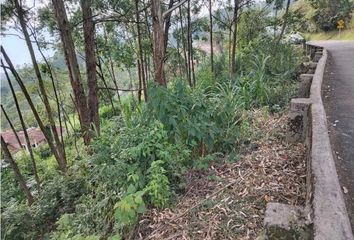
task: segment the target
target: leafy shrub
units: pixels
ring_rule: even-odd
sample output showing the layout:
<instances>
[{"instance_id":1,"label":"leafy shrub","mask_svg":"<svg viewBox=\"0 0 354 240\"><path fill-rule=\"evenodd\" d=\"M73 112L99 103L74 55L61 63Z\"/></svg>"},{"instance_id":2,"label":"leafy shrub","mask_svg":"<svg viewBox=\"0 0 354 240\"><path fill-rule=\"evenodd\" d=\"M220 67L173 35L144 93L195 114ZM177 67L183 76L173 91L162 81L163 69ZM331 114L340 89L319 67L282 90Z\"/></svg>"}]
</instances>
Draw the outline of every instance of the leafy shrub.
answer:
<instances>
[{"instance_id":1,"label":"leafy shrub","mask_svg":"<svg viewBox=\"0 0 354 240\"><path fill-rule=\"evenodd\" d=\"M99 113L100 119L108 119L114 117L112 116L117 116L119 114L119 110L116 108L117 109L113 109L111 105L105 105L101 107L100 106Z\"/></svg>"},{"instance_id":2,"label":"leafy shrub","mask_svg":"<svg viewBox=\"0 0 354 240\"><path fill-rule=\"evenodd\" d=\"M162 207L166 205L169 200L170 194L171 196L170 187L170 183L168 177L166 176L166 172L167 172L164 167L165 163L161 160L156 160L151 163L151 166L148 171L149 177L149 181L147 185L146 190L148 193L151 199L151 203L155 205L156 206L160 206Z\"/></svg>"},{"instance_id":3,"label":"leafy shrub","mask_svg":"<svg viewBox=\"0 0 354 240\"><path fill-rule=\"evenodd\" d=\"M323 1L310 0L311 5L315 8L315 12L313 18L318 28L324 31L328 31L336 29L338 20L343 20L347 23L349 23L352 17L352 13L354 9L354 5L353 1L349 0L341 0L333 2L329 0Z\"/></svg>"}]
</instances>

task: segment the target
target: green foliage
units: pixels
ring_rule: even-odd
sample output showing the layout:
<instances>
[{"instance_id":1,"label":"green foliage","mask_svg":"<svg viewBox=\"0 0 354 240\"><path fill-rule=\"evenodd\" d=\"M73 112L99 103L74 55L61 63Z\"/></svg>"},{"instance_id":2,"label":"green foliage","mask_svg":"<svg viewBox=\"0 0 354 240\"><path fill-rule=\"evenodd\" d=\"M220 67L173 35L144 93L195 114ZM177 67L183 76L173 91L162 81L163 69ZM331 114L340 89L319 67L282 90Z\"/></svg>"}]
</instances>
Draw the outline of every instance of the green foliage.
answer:
<instances>
[{"instance_id":1,"label":"green foliage","mask_svg":"<svg viewBox=\"0 0 354 240\"><path fill-rule=\"evenodd\" d=\"M56 54L49 62L55 66L58 88L61 92L62 104L68 112L74 128L65 139L66 151L69 169L65 175L57 172L57 164L46 145L35 151L42 185L40 192L35 190L28 156L19 154L16 160L36 200L30 208L25 203L25 198L19 189L10 168L2 172L2 226L1 233L8 239L67 239L86 240L103 239L120 240L129 231L149 207L168 207L174 197L184 189L184 173L191 168L204 170L217 159L226 154L234 161L238 160L240 147L259 135L254 132L253 119L249 109L267 107L273 111L281 109L287 102L293 92L295 84L291 80L296 72L298 58L291 46L284 44L275 45L273 39L265 36L265 27L270 24L266 12L258 10L247 10L242 13L238 26L237 75L233 78L229 77L227 51L214 55L214 74L210 69L210 60L195 49L195 59L202 63L196 65L196 87L190 88L186 82L184 65L179 66L185 56L168 42L166 65L166 76L170 82L167 88L151 84L148 89L148 103L140 103L132 96L122 94L120 103L115 105L115 112L110 105L100 106L101 134L92 141L92 155L88 155L82 141L74 106L70 100L71 89L63 56ZM108 88L113 86L113 72L117 75L120 88L136 87L136 67L137 63L136 30L133 26L119 25L115 22L96 24L95 38L97 54L103 69L100 73L108 81ZM95 1L93 10L98 13L110 9L130 22L135 7L131 1ZM46 122L45 112L38 96L34 72L31 68L25 68L19 73L24 78L41 115ZM207 39L209 27L207 18L193 19L192 30L194 39ZM47 26L53 34L57 29L51 8L45 7L38 12L40 26ZM141 11L141 29L146 36L141 40L145 61L151 61L151 42L143 22L150 20L143 18L145 11ZM215 24L215 42L221 42L225 39L223 31L228 32L227 19L219 12L215 16L227 25ZM46 65L40 64L51 104L56 108ZM69 19L71 26L78 26L82 20L80 10L73 8ZM175 23L179 21L173 13L170 26L176 29L174 36L181 43L185 38ZM7 86L1 89L5 96L6 109L13 109L13 103ZM77 30L74 37L78 52L83 52L83 35ZM295 23L301 19L301 13L290 14L292 29L298 27ZM24 113L27 124L33 126L35 122L29 110ZM22 109L28 109L21 93L15 85ZM194 13L201 11L202 4L191 4ZM11 110L11 117L18 127L17 115ZM227 14L233 9L225 3ZM275 3L281 9L281 0ZM183 17L186 9L181 8ZM171 71L176 79L171 79ZM102 97L107 91L101 91ZM146 8L140 4L139 9Z\"/></svg>"},{"instance_id":2,"label":"green foliage","mask_svg":"<svg viewBox=\"0 0 354 240\"><path fill-rule=\"evenodd\" d=\"M344 20L348 24L352 17L352 13L354 9L354 2L350 0L341 0L337 1L325 0L309 0L311 4L315 9L315 12L313 16L313 19L318 27L320 29L324 31L328 31L336 29L338 20Z\"/></svg>"},{"instance_id":3,"label":"green foliage","mask_svg":"<svg viewBox=\"0 0 354 240\"><path fill-rule=\"evenodd\" d=\"M113 116L117 116L119 114L118 112L119 110L117 109L113 109L111 105L107 105L100 107L99 112L100 119L104 120L112 118Z\"/></svg>"},{"instance_id":4,"label":"green foliage","mask_svg":"<svg viewBox=\"0 0 354 240\"><path fill-rule=\"evenodd\" d=\"M148 193L151 199L151 203L155 205L155 206L159 206L162 207L166 205L169 200L170 194L171 196L170 187L170 183L168 178L166 175L167 171L165 170L164 165L165 163L161 160L156 160L151 163L151 166L148 171L149 175L149 181L147 185L146 190Z\"/></svg>"},{"instance_id":5,"label":"green foliage","mask_svg":"<svg viewBox=\"0 0 354 240\"><path fill-rule=\"evenodd\" d=\"M260 10L254 9L256 10L249 10L243 13L240 18L239 23L238 31L237 31L239 41L238 42L239 46L243 47L256 38L261 35L265 34L266 30L266 27L269 25L270 21L269 17L267 17L268 12L264 10Z\"/></svg>"},{"instance_id":6,"label":"green foliage","mask_svg":"<svg viewBox=\"0 0 354 240\"><path fill-rule=\"evenodd\" d=\"M136 192L131 188L128 188L128 192L129 194L120 200L115 206L115 218L118 223L123 225L127 225L132 223L136 221L137 217L137 214L145 213L144 212L146 208L143 199L143 197L144 191L140 191Z\"/></svg>"}]
</instances>

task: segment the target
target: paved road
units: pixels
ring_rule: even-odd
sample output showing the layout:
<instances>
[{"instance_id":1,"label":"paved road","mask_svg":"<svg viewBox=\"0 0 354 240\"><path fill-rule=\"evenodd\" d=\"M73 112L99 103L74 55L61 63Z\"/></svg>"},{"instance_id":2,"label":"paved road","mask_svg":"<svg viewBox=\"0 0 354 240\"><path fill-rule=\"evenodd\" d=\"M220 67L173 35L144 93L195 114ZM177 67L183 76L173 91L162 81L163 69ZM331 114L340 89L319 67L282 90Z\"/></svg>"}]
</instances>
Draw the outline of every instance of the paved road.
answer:
<instances>
[{"instance_id":1,"label":"paved road","mask_svg":"<svg viewBox=\"0 0 354 240\"><path fill-rule=\"evenodd\" d=\"M321 42L315 42L316 44L324 47L328 50L329 56L327 63L323 87L323 98L329 125L331 144L333 148L340 183L343 188L344 196L352 227L354 230L354 41L349 42L333 41L325 41Z\"/></svg>"}]
</instances>

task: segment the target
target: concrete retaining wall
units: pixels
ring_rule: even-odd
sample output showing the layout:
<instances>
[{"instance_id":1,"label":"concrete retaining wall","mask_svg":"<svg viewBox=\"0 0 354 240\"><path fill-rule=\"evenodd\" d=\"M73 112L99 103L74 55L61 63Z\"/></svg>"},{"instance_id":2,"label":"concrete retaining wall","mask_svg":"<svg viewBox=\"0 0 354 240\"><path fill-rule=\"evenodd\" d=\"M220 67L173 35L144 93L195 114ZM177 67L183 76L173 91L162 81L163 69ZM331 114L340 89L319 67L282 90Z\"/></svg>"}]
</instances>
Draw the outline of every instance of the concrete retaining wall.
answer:
<instances>
[{"instance_id":1,"label":"concrete retaining wall","mask_svg":"<svg viewBox=\"0 0 354 240\"><path fill-rule=\"evenodd\" d=\"M328 54L325 48L323 54L319 57L320 52L315 50L314 61L319 60L312 82L310 93L312 122L311 123L312 134L310 134L311 150L310 160L311 166L312 180L311 184L312 188L308 195L312 196L313 223L314 237L315 240L330 240L334 239L339 240L352 240L354 239L349 220L337 174L328 133L327 118L323 104L321 91L324 72ZM310 48L319 48L316 46L307 46Z\"/></svg>"},{"instance_id":2,"label":"concrete retaining wall","mask_svg":"<svg viewBox=\"0 0 354 240\"><path fill-rule=\"evenodd\" d=\"M289 115L289 123L290 129L288 140L294 142L304 142L307 147L307 197L306 206L301 206L302 217L290 213L285 216L289 219L289 223L280 225L277 221L281 217L284 219L284 206L279 205L281 209L278 212L283 214L282 216L277 216L274 203L268 204L264 223L269 239L299 239L332 240L354 240L353 233L350 224L342 193L337 174L328 133L327 119L322 100L321 91L322 83L328 54L326 49L317 46L306 44L305 49L306 53L313 61L303 64L308 67L305 74L300 75L299 92L299 98L292 100ZM307 231L307 234L303 234L298 237L294 237L294 230ZM283 238L274 238L274 231L279 231L283 233ZM295 223L290 219L302 219Z\"/></svg>"}]
</instances>

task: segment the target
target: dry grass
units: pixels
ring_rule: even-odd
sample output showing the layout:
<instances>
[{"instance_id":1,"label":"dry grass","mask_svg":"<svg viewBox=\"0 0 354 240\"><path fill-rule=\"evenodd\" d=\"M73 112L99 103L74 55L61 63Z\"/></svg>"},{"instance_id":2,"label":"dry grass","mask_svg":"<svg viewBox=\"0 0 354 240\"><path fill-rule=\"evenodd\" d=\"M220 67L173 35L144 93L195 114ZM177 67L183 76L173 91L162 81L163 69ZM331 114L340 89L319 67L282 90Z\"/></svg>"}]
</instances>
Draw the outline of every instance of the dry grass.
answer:
<instances>
[{"instance_id":1,"label":"dry grass","mask_svg":"<svg viewBox=\"0 0 354 240\"><path fill-rule=\"evenodd\" d=\"M256 149L252 152L242 155L240 160L235 163L226 163L212 164L207 171L191 170L186 174L187 184L187 190L184 195L175 200L179 203L175 207L163 210L151 209L141 218L134 230L134 234L131 239L249 239L255 239L262 232L264 212L267 202L278 202L299 205L303 204L305 200L305 186L306 170L304 154L306 149L300 144L290 145L284 141L284 135L286 131L286 116L280 116L276 117L265 114L261 111L254 111L253 116L254 121L252 127L257 129L264 135L259 140L252 142Z\"/></svg>"}]
</instances>

